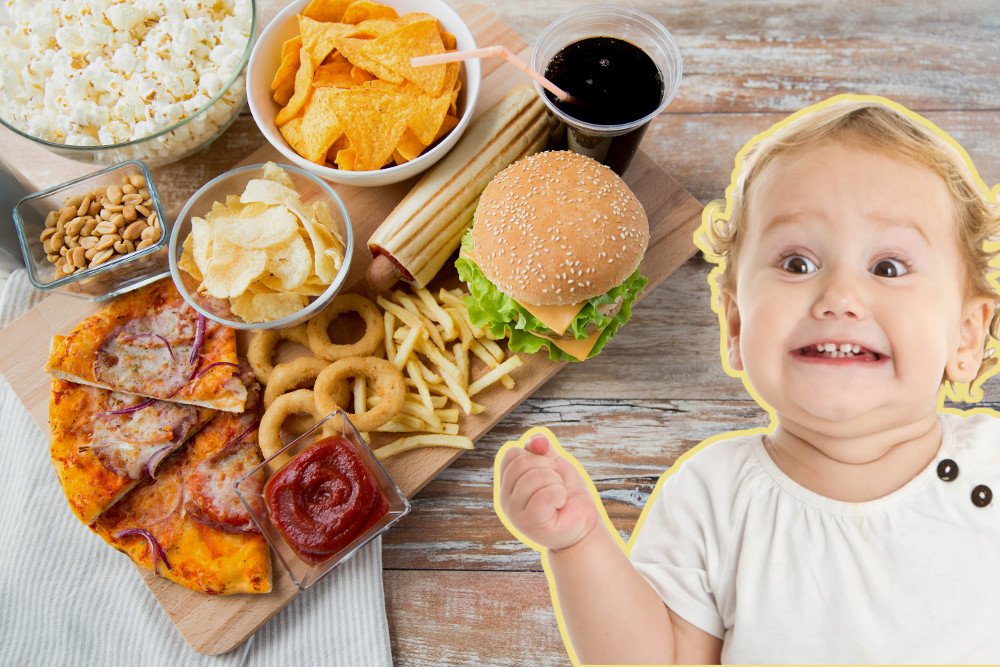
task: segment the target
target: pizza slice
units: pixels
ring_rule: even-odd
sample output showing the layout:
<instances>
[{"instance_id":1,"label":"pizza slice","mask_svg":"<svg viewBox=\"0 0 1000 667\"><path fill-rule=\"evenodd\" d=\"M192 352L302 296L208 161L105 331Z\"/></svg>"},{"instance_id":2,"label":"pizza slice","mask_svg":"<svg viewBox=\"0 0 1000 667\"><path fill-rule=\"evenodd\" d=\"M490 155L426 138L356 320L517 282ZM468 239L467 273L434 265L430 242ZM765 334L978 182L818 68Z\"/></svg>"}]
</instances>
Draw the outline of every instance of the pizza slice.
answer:
<instances>
[{"instance_id":1,"label":"pizza slice","mask_svg":"<svg viewBox=\"0 0 1000 667\"><path fill-rule=\"evenodd\" d=\"M53 464L72 511L87 526L99 515L118 501L144 478L154 477L163 460L179 448L216 414L214 410L139 397L53 378L49 413L50 429L50 451Z\"/></svg>"},{"instance_id":2,"label":"pizza slice","mask_svg":"<svg viewBox=\"0 0 1000 667\"><path fill-rule=\"evenodd\" d=\"M243 412L247 390L237 376L237 359L235 331L203 317L185 302L170 279L163 279L151 285L129 293L110 303L82 322L66 336L54 337L46 369L53 377L120 392L232 412Z\"/></svg>"},{"instance_id":3,"label":"pizza slice","mask_svg":"<svg viewBox=\"0 0 1000 667\"><path fill-rule=\"evenodd\" d=\"M270 549L235 492L235 483L263 460L257 441L258 414L252 410L242 415L220 413L200 431L177 457L171 459L155 480L144 482L93 524L92 528L111 545L127 554L137 564L190 589L210 594L266 593L271 590Z\"/></svg>"}]
</instances>

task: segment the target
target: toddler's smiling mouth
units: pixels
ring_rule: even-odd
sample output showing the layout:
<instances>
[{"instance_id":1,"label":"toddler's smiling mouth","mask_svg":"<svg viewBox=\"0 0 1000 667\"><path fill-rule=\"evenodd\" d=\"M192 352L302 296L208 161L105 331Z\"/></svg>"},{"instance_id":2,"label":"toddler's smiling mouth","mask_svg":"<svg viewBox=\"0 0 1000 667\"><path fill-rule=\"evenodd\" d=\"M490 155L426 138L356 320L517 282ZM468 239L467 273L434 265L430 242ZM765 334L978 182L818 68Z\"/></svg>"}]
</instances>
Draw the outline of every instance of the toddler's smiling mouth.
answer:
<instances>
[{"instance_id":1,"label":"toddler's smiling mouth","mask_svg":"<svg viewBox=\"0 0 1000 667\"><path fill-rule=\"evenodd\" d=\"M819 361L835 361L877 363L886 360L888 356L859 344L851 342L820 342L807 345L792 351L793 354L804 359Z\"/></svg>"}]
</instances>

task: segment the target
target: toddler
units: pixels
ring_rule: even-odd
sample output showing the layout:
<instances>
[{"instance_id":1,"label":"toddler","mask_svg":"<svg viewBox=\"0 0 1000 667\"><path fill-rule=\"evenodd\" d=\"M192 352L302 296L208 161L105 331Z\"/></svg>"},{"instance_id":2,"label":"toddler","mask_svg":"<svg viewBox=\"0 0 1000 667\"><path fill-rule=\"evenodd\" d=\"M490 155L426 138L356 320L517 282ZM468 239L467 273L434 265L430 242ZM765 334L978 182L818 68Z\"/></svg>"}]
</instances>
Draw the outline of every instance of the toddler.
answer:
<instances>
[{"instance_id":1,"label":"toddler","mask_svg":"<svg viewBox=\"0 0 1000 667\"><path fill-rule=\"evenodd\" d=\"M944 397L973 401L995 366L998 295L989 274L1000 224L996 191L989 193L962 149L928 121L882 98L841 96L801 111L750 142L740 153L725 204L709 204L697 242L712 263L713 307L719 315L724 365L771 415L770 427L712 438L685 455L660 480L626 548L615 533L588 478L550 438L535 434L524 447L505 447L498 456L497 511L518 537L541 551L568 648L575 661L590 663L755 663L1000 662L1000 497L1000 419L985 408L965 413L943 407Z\"/></svg>"}]
</instances>

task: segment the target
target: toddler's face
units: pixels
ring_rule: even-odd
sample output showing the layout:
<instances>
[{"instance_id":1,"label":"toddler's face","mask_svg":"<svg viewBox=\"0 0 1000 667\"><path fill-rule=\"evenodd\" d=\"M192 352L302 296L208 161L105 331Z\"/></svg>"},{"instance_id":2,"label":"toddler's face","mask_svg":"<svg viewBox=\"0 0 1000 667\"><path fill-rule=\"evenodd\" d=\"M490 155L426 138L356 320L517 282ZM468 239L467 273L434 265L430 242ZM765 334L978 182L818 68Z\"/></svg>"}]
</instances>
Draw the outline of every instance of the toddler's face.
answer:
<instances>
[{"instance_id":1,"label":"toddler's face","mask_svg":"<svg viewBox=\"0 0 1000 667\"><path fill-rule=\"evenodd\" d=\"M834 431L843 436L914 419L934 408L945 368L960 343L965 273L959 253L957 223L945 184L927 168L841 142L825 141L796 155L780 158L764 169L748 195L747 233L738 263L735 301L726 298L731 366L746 371L751 384L778 414L820 431Z\"/></svg>"}]
</instances>

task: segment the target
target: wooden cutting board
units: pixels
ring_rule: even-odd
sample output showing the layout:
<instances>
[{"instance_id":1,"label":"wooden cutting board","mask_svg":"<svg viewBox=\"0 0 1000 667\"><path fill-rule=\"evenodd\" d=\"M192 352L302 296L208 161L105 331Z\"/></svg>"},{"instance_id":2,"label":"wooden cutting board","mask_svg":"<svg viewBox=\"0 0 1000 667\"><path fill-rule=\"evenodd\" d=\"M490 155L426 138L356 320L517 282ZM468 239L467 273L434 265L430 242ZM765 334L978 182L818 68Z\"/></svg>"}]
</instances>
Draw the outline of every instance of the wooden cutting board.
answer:
<instances>
[{"instance_id":1,"label":"wooden cutting board","mask_svg":"<svg viewBox=\"0 0 1000 667\"><path fill-rule=\"evenodd\" d=\"M236 648L299 593L280 565L274 561L274 590L268 595L209 596L194 592L143 570L138 570L185 640L198 652L218 655ZM54 294L0 332L0 349L17 350L17 354L0 355L0 370L43 432L48 432L49 379L44 371L51 335L67 332L96 309L94 303ZM649 280L647 294L693 254L692 234L700 222L701 204L640 150L624 178L644 205L649 219L651 235L643 271ZM477 440L565 365L549 361L544 353L522 356L525 364L515 372L516 389L489 391L475 397L486 409L480 415L460 417L461 433ZM363 243L414 183L410 181L377 189L335 186L350 212L359 249L355 254L348 285L359 283L372 260ZM410 498L460 455L461 450L439 448L412 451L390 459L384 465L400 487ZM527 45L502 19L482 5L464 5L458 10L481 45L501 44L527 58ZM476 111L488 109L512 87L524 81L523 76L512 67L500 67L496 62L484 62L482 91ZM244 160L245 165L283 158L268 144Z\"/></svg>"}]
</instances>

